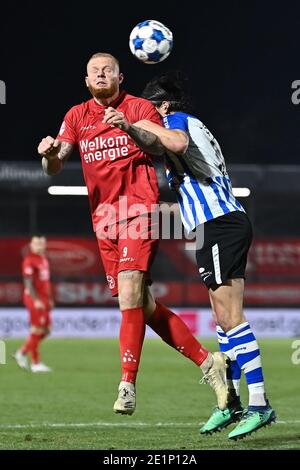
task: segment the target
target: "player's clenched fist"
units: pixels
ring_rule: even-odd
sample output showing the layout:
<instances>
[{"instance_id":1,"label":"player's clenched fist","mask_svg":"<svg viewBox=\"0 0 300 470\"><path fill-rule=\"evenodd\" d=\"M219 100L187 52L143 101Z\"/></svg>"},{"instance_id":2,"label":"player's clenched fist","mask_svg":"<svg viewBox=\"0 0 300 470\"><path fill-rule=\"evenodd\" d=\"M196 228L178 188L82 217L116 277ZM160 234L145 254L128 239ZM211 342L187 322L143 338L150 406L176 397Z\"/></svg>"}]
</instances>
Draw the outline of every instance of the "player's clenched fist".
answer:
<instances>
[{"instance_id":1,"label":"player's clenched fist","mask_svg":"<svg viewBox=\"0 0 300 470\"><path fill-rule=\"evenodd\" d=\"M50 136L45 137L47 138L42 139L38 147L38 151L39 155L48 159L54 158L57 157L60 147L61 143L60 141L55 139Z\"/></svg>"},{"instance_id":2,"label":"player's clenched fist","mask_svg":"<svg viewBox=\"0 0 300 470\"><path fill-rule=\"evenodd\" d=\"M129 126L129 124L125 117L123 112L120 112L115 109L111 107L109 107L105 109L105 115L101 123L105 123L110 125L113 127L117 127L123 130L127 131Z\"/></svg>"}]
</instances>

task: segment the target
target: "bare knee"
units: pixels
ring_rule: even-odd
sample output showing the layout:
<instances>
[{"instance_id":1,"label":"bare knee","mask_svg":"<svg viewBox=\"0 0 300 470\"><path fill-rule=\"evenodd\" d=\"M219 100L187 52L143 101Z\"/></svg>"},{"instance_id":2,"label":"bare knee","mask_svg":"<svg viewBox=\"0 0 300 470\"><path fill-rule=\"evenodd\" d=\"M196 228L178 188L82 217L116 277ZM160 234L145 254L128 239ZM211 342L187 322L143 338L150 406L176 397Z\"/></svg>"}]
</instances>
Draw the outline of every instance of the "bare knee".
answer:
<instances>
[{"instance_id":1,"label":"bare knee","mask_svg":"<svg viewBox=\"0 0 300 470\"><path fill-rule=\"evenodd\" d=\"M143 299L144 277L144 273L136 270L127 270L119 273L118 278L118 289L119 301L120 309L123 310L131 308L140 307L143 305Z\"/></svg>"},{"instance_id":2,"label":"bare knee","mask_svg":"<svg viewBox=\"0 0 300 470\"><path fill-rule=\"evenodd\" d=\"M227 305L219 301L215 307L215 312L216 322L222 329L225 333L229 331L239 325L245 321L245 317L244 316L243 311L228 308Z\"/></svg>"},{"instance_id":3,"label":"bare knee","mask_svg":"<svg viewBox=\"0 0 300 470\"><path fill-rule=\"evenodd\" d=\"M226 332L233 328L232 324L232 320L230 311L225 308L227 307L220 302L216 302L214 306L213 315L214 320L216 324L217 324L221 327L224 332Z\"/></svg>"},{"instance_id":4,"label":"bare knee","mask_svg":"<svg viewBox=\"0 0 300 470\"><path fill-rule=\"evenodd\" d=\"M50 329L47 327L42 327L32 326L30 331L31 331L32 334L39 336L46 336L50 334Z\"/></svg>"},{"instance_id":5,"label":"bare knee","mask_svg":"<svg viewBox=\"0 0 300 470\"><path fill-rule=\"evenodd\" d=\"M226 332L234 328L245 321L245 317L243 313L243 280L229 280L225 285L220 286L214 290L210 289L209 293L211 304L214 314L216 323L221 326L224 332Z\"/></svg>"}]
</instances>

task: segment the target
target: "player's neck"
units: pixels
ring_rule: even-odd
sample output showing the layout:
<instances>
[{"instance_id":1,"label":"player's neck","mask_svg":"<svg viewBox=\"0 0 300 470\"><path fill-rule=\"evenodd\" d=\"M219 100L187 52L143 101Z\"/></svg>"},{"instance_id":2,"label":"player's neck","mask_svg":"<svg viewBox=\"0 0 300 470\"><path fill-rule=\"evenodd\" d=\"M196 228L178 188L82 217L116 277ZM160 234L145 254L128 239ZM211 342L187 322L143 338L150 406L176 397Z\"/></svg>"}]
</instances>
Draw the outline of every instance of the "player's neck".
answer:
<instances>
[{"instance_id":1,"label":"player's neck","mask_svg":"<svg viewBox=\"0 0 300 470\"><path fill-rule=\"evenodd\" d=\"M114 101L115 101L118 96L119 96L120 92L118 90L113 96L106 98L98 98L94 96L94 100L97 101L95 102L103 106L108 106Z\"/></svg>"}]
</instances>

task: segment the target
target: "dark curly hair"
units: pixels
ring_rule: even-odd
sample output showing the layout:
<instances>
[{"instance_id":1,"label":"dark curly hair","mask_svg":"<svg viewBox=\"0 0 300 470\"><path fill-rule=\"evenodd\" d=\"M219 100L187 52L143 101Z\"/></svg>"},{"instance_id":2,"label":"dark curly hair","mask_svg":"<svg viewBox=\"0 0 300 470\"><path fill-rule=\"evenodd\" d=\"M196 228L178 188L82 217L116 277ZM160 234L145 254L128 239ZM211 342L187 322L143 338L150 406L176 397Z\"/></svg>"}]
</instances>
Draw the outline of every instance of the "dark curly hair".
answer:
<instances>
[{"instance_id":1,"label":"dark curly hair","mask_svg":"<svg viewBox=\"0 0 300 470\"><path fill-rule=\"evenodd\" d=\"M152 102L155 106L159 107L163 101L169 101L170 103L169 112L179 111L184 112L190 112L191 108L190 100L188 95L187 86L188 78L180 71L169 71L160 76L155 77L147 83L141 95L142 97L147 99Z\"/></svg>"}]
</instances>

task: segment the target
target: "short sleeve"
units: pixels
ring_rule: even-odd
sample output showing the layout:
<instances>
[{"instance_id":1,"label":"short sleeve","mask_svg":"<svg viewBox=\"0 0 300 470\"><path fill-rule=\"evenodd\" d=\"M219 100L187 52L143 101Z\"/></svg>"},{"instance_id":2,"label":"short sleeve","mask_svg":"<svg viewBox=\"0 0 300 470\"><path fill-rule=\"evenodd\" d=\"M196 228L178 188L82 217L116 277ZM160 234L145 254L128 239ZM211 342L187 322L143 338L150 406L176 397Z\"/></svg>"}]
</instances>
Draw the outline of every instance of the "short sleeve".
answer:
<instances>
[{"instance_id":1,"label":"short sleeve","mask_svg":"<svg viewBox=\"0 0 300 470\"><path fill-rule=\"evenodd\" d=\"M68 142L72 144L76 144L78 140L77 138L77 134L75 124L75 115L73 109L70 109L66 114L64 118L64 120L60 128L59 132L57 136L57 140Z\"/></svg>"},{"instance_id":2,"label":"short sleeve","mask_svg":"<svg viewBox=\"0 0 300 470\"><path fill-rule=\"evenodd\" d=\"M23 261L22 267L22 271L23 277L28 278L32 276L34 271L34 267L32 263L32 262L29 257L25 257Z\"/></svg>"},{"instance_id":3,"label":"short sleeve","mask_svg":"<svg viewBox=\"0 0 300 470\"><path fill-rule=\"evenodd\" d=\"M160 114L158 112L155 107L150 101L144 99L140 101L140 105L138 110L136 122L142 120L148 120L162 126L162 122Z\"/></svg>"},{"instance_id":4,"label":"short sleeve","mask_svg":"<svg viewBox=\"0 0 300 470\"><path fill-rule=\"evenodd\" d=\"M176 114L171 114L163 118L163 124L165 128L181 130L185 132L188 132L188 125L186 115L179 113L174 113Z\"/></svg>"}]
</instances>

